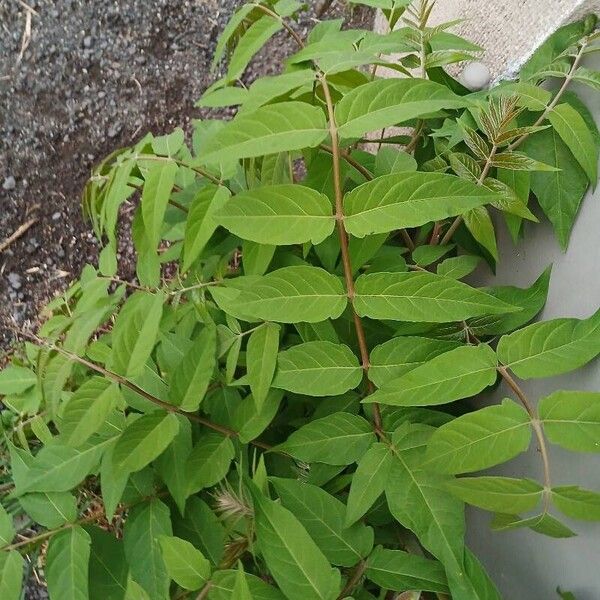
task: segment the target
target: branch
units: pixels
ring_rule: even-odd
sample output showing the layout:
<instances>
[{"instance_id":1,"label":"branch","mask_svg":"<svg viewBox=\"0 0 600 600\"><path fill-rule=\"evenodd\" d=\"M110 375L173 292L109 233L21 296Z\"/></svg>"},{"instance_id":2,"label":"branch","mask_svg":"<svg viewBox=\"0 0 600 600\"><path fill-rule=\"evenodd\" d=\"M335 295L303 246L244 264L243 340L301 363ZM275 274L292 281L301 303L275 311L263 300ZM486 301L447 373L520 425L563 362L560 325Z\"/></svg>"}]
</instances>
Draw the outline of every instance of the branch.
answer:
<instances>
[{"instance_id":1,"label":"branch","mask_svg":"<svg viewBox=\"0 0 600 600\"><path fill-rule=\"evenodd\" d=\"M367 564L365 560L361 560L354 568L346 584L341 592L338 597L338 600L341 600L347 597L352 592L359 582L363 575L366 569Z\"/></svg>"},{"instance_id":2,"label":"branch","mask_svg":"<svg viewBox=\"0 0 600 600\"><path fill-rule=\"evenodd\" d=\"M549 458L543 430L537 413L535 409L529 401L522 389L511 375L505 365L499 365L497 370L522 404L529 415L531 420L532 427L536 435L540 452L542 457L544 477L544 512L547 511L550 499L551 482Z\"/></svg>"},{"instance_id":3,"label":"branch","mask_svg":"<svg viewBox=\"0 0 600 600\"><path fill-rule=\"evenodd\" d=\"M326 76L321 72L320 79L327 107L329 122L329 128L332 146L333 173L335 200L335 214L340 243L344 276L348 298L352 305L355 295L355 289L349 249L348 237L344 226L343 195L341 177L339 143L333 103ZM367 379L367 383L369 394L373 392L373 384L368 378L368 372L370 364L369 352L363 325L360 318L352 306L353 318L360 351L363 371ZM378 435L382 435L382 427L380 409L378 403L373 403L374 423L375 430Z\"/></svg>"},{"instance_id":4,"label":"branch","mask_svg":"<svg viewBox=\"0 0 600 600\"><path fill-rule=\"evenodd\" d=\"M563 83L554 98L534 124L533 127L537 127L543 123L550 113L558 103L571 82L578 67L583 57L585 49L587 45L587 41L584 41L578 52L572 65ZM531 134L528 133L523 135L513 142L507 147L507 151L512 151L523 143Z\"/></svg>"},{"instance_id":5,"label":"branch","mask_svg":"<svg viewBox=\"0 0 600 600\"><path fill-rule=\"evenodd\" d=\"M498 149L495 143L492 148L476 185L482 185L486 178L492 166L492 161L495 156ZM441 245L449 243L452 237L460 225L463 221L462 215L458 215L455 219L441 241Z\"/></svg>"},{"instance_id":6,"label":"branch","mask_svg":"<svg viewBox=\"0 0 600 600\"><path fill-rule=\"evenodd\" d=\"M194 413L187 412L154 396L135 384L131 382L124 377L106 369L92 362L53 344L48 343L34 335L26 334L40 345L57 352L65 357L86 367L106 377L119 384L128 388L149 401L169 412L181 415L210 429L228 437L235 437L239 435L236 431L229 428L213 422ZM254 440L249 443L266 450L272 450L274 446L258 441L260 440Z\"/></svg>"}]
</instances>

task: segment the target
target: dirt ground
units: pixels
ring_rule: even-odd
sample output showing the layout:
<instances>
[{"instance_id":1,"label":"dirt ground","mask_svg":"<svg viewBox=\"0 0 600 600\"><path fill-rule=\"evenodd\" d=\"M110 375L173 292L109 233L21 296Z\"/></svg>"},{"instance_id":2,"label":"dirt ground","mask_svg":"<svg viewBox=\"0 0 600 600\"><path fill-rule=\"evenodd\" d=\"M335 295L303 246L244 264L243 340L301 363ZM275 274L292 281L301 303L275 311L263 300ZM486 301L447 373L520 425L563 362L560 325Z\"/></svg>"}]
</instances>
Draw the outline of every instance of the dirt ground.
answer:
<instances>
[{"instance_id":1,"label":"dirt ground","mask_svg":"<svg viewBox=\"0 0 600 600\"><path fill-rule=\"evenodd\" d=\"M0 0L0 245L20 227L31 224L24 234L0 252L0 350L9 351L18 329L35 322L43 305L80 273L83 264L96 262L100 246L81 216L80 193L93 165L115 148L133 143L148 130L160 135L179 125L189 131L190 120L204 115L192 105L218 74L208 70L218 35L241 0ZM282 58L294 48L282 33L254 61L245 78L250 81L262 74L276 72ZM351 12L342 0L333 1L324 18L343 15L362 26L369 25L372 15L364 12ZM126 241L121 248L121 276L130 277L133 271L132 248ZM301 34L307 31L321 2L308 2L310 8L295 25Z\"/></svg>"}]
</instances>

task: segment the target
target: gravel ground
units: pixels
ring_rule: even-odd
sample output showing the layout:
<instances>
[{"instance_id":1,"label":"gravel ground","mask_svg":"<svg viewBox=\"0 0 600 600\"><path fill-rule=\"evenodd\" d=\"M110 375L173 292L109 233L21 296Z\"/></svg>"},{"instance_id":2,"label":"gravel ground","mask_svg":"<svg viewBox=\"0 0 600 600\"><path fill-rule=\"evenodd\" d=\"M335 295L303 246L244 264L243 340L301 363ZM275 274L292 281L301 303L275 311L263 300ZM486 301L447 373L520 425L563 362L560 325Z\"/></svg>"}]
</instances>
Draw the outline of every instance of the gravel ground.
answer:
<instances>
[{"instance_id":1,"label":"gravel ground","mask_svg":"<svg viewBox=\"0 0 600 600\"><path fill-rule=\"evenodd\" d=\"M36 219L27 232L0 254L0 349L9 350L16 331L35 320L44 303L77 276L85 262L95 262L99 248L87 224L82 221L79 195L94 163L119 146L129 145L149 130L158 135L180 125L189 130L190 120L203 115L192 105L216 75L208 70L218 34L241 0L25 0L0 0L0 243L29 220ZM277 70L280 58L294 48L282 33L253 63L246 79ZM132 275L132 248L126 241L122 246L122 276ZM308 2L312 7L297 24L300 33L307 30L319 2ZM341 0L336 1L329 9L326 17L349 15ZM353 13L353 21L364 26L370 17L364 13ZM28 21L31 35L25 50L20 50L27 35ZM34 10L28 19L26 5Z\"/></svg>"},{"instance_id":2,"label":"gravel ground","mask_svg":"<svg viewBox=\"0 0 600 600\"><path fill-rule=\"evenodd\" d=\"M206 116L192 105L218 74L208 72L218 35L240 0L0 0L0 244L21 226L33 219L34 224L5 250L0 250L0 351L8 352L19 329L37 321L42 306L80 273L83 264L97 261L99 246L80 212L80 193L93 165L115 148L131 144L149 130L158 135L180 125L189 131L190 119ZM244 78L248 83L260 75L277 72L282 58L295 48L284 34L280 34L257 56ZM342 0L336 0L327 11L327 18L347 16L355 26L370 27L372 14L361 12L349 13ZM133 250L125 235L121 244L121 276L134 277ZM312 2L295 27L305 35L321 2ZM26 595L27 599L47 598L46 588L30 577ZM27 18L27 5L34 11Z\"/></svg>"}]
</instances>

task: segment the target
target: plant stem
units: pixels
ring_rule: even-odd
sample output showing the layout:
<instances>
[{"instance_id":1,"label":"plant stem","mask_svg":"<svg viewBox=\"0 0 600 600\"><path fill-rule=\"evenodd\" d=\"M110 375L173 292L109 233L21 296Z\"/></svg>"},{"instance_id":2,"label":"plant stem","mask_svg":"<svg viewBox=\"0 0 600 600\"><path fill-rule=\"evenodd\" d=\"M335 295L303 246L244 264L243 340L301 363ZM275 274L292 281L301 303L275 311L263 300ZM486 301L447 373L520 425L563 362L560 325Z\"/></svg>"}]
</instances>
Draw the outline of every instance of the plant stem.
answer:
<instances>
[{"instance_id":1,"label":"plant stem","mask_svg":"<svg viewBox=\"0 0 600 600\"><path fill-rule=\"evenodd\" d=\"M537 412L527 398L524 392L509 372L505 365L501 365L496 368L503 379L511 389L523 405L531 420L532 427L536 435L540 452L542 457L544 478L544 511L547 510L550 499L551 482L549 456L542 427Z\"/></svg>"},{"instance_id":2,"label":"plant stem","mask_svg":"<svg viewBox=\"0 0 600 600\"><path fill-rule=\"evenodd\" d=\"M476 185L482 185L490 171L493 159L495 156L498 149L495 143L492 148ZM462 215L458 215L455 219L441 241L441 245L449 243L452 237L460 225L463 221Z\"/></svg>"},{"instance_id":3,"label":"plant stem","mask_svg":"<svg viewBox=\"0 0 600 600\"><path fill-rule=\"evenodd\" d=\"M147 154L140 154L135 157L135 159L161 161L172 161L179 165L190 169L217 185L221 186L226 184L222 180L201 168L202 167L193 166L179 159L172 157L166 157ZM184 209L187 210L183 205L179 205Z\"/></svg>"},{"instance_id":4,"label":"plant stem","mask_svg":"<svg viewBox=\"0 0 600 600\"><path fill-rule=\"evenodd\" d=\"M338 148L339 155L350 165L360 172L366 180L370 181L374 178L372 173L352 157L348 152ZM331 146L322 143L319 147L323 150L333 155L333 150Z\"/></svg>"},{"instance_id":5,"label":"plant stem","mask_svg":"<svg viewBox=\"0 0 600 600\"><path fill-rule=\"evenodd\" d=\"M304 48L305 46L304 42L296 32L287 22L283 17L265 6L260 4L251 3L249 4L260 10L264 13L274 18L279 21L286 30L295 41L300 48Z\"/></svg>"},{"instance_id":6,"label":"plant stem","mask_svg":"<svg viewBox=\"0 0 600 600\"><path fill-rule=\"evenodd\" d=\"M34 335L26 334L39 344L50 350L56 351L69 359L79 363L96 372L101 374L119 384L128 388L149 401L169 412L181 415L210 429L228 437L234 437L238 436L238 432L227 427L217 424L194 413L189 413L154 396L125 378L77 355L52 344L48 343ZM254 440L250 443L265 450L270 450L274 447L258 440Z\"/></svg>"},{"instance_id":7,"label":"plant stem","mask_svg":"<svg viewBox=\"0 0 600 600\"><path fill-rule=\"evenodd\" d=\"M358 584L364 573L366 569L366 560L361 560L353 569L349 578L346 584L341 592L338 597L338 600L345 598L351 593Z\"/></svg>"},{"instance_id":8,"label":"plant stem","mask_svg":"<svg viewBox=\"0 0 600 600\"><path fill-rule=\"evenodd\" d=\"M533 125L533 127L537 127L543 123L550 113L558 103L567 89L583 57L587 44L585 41L580 48L568 73L563 83L553 99ZM510 144L507 148L508 151L512 151L522 144L531 134L528 133L523 135Z\"/></svg>"},{"instance_id":9,"label":"plant stem","mask_svg":"<svg viewBox=\"0 0 600 600\"><path fill-rule=\"evenodd\" d=\"M343 195L341 177L339 143L333 103L326 76L321 72L320 79L327 107L332 148L333 175L335 200L335 214L340 243L346 290L351 306L355 296L355 289L349 249L348 237L344 226ZM368 378L368 372L370 364L369 352L363 325L361 319L352 306L354 324L361 356L362 367L366 378L369 393L373 392L373 384ZM373 407L375 431L380 434L382 429L380 409L378 404L374 402Z\"/></svg>"}]
</instances>

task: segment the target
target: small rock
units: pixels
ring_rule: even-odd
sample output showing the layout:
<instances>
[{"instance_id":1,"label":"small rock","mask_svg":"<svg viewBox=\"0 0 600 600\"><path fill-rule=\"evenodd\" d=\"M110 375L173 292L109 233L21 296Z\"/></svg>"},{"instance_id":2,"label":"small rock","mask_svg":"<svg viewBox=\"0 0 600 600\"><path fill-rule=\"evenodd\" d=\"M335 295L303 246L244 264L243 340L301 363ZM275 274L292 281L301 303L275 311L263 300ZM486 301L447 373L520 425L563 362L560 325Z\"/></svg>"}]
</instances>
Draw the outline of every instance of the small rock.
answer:
<instances>
[{"instance_id":1,"label":"small rock","mask_svg":"<svg viewBox=\"0 0 600 600\"><path fill-rule=\"evenodd\" d=\"M16 186L16 182L15 177L11 175L11 176L6 177L3 183L2 188L7 191L14 190Z\"/></svg>"},{"instance_id":2,"label":"small rock","mask_svg":"<svg viewBox=\"0 0 600 600\"><path fill-rule=\"evenodd\" d=\"M91 48L92 46L93 41L91 36L85 36L83 40L83 46L86 48Z\"/></svg>"},{"instance_id":3,"label":"small rock","mask_svg":"<svg viewBox=\"0 0 600 600\"><path fill-rule=\"evenodd\" d=\"M53 213L51 217L53 221L57 221L62 217L61 212L60 212L56 211L58 212Z\"/></svg>"},{"instance_id":4,"label":"small rock","mask_svg":"<svg viewBox=\"0 0 600 600\"><path fill-rule=\"evenodd\" d=\"M107 134L109 138L113 138L117 136L121 130L122 128L122 124L118 121L109 127Z\"/></svg>"},{"instance_id":5,"label":"small rock","mask_svg":"<svg viewBox=\"0 0 600 600\"><path fill-rule=\"evenodd\" d=\"M8 278L9 283L14 290L18 290L22 287L21 276L16 273L13 272L9 273Z\"/></svg>"},{"instance_id":6,"label":"small rock","mask_svg":"<svg viewBox=\"0 0 600 600\"><path fill-rule=\"evenodd\" d=\"M460 79L464 86L473 91L481 90L487 87L490 82L491 77L489 68L484 64L480 62L471 62L466 66L461 74Z\"/></svg>"}]
</instances>

